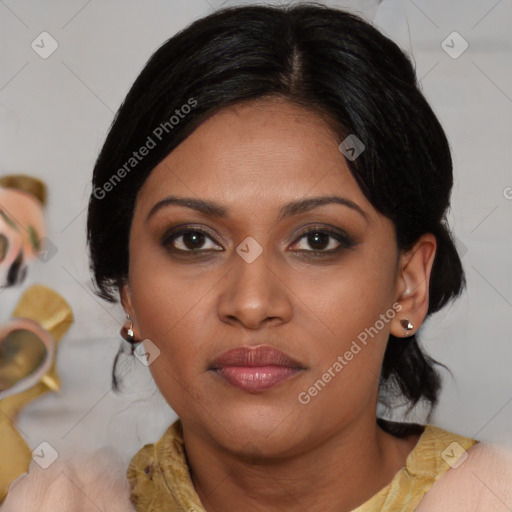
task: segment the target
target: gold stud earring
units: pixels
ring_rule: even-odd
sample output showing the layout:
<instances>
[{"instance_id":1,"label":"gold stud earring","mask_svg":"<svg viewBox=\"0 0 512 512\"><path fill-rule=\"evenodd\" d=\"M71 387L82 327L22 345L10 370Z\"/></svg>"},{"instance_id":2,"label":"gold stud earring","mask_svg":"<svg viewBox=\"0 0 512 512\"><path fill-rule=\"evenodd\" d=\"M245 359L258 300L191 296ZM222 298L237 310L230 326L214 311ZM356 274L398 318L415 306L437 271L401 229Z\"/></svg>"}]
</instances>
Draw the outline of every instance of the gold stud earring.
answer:
<instances>
[{"instance_id":1,"label":"gold stud earring","mask_svg":"<svg viewBox=\"0 0 512 512\"><path fill-rule=\"evenodd\" d=\"M406 330L405 337L409 336L413 334L414 333L408 331L411 331L414 327L413 325L409 320L405 319L401 319L400 322L401 326Z\"/></svg>"}]
</instances>

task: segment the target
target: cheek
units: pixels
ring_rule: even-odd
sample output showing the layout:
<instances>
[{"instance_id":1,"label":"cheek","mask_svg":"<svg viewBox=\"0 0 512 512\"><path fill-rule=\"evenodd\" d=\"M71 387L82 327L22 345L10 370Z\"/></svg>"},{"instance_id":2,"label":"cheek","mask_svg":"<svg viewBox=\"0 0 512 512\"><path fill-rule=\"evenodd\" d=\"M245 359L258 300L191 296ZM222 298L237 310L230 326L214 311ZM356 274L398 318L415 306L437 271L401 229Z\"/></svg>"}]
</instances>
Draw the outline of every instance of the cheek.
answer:
<instances>
[{"instance_id":1,"label":"cheek","mask_svg":"<svg viewBox=\"0 0 512 512\"><path fill-rule=\"evenodd\" d=\"M213 333L204 331L205 304L197 300L195 290L190 286L180 286L180 280L153 280L150 276L142 287L135 285L133 294L138 324L142 338L151 340L160 350L159 355L149 367L154 380L161 393L173 410L182 417L186 417L191 405L201 402L200 384L201 376L204 372L205 350L205 343Z\"/></svg>"},{"instance_id":2,"label":"cheek","mask_svg":"<svg viewBox=\"0 0 512 512\"><path fill-rule=\"evenodd\" d=\"M151 287L141 289L134 286L134 306L137 313L137 322L142 338L149 339L158 346L162 353L171 363L175 363L178 359L189 364L194 355L199 352L207 334L203 330L205 315L205 308L210 309L206 303L207 299L198 300L194 288L190 286L178 287L176 282L169 283L169 289L163 289L165 283L160 279L158 283L159 288Z\"/></svg>"},{"instance_id":3,"label":"cheek","mask_svg":"<svg viewBox=\"0 0 512 512\"><path fill-rule=\"evenodd\" d=\"M130 282L137 325L142 339L150 339L160 350L159 358L150 367L157 383L161 380L168 381L172 384L173 379L178 380L172 385L179 385L179 381L189 386L191 381L204 371L208 353L204 350L215 336L215 330L212 323L213 317L212 290L215 281L211 274L203 273L201 277L188 275L161 259L150 264L146 254L143 264L136 254L130 265Z\"/></svg>"},{"instance_id":4,"label":"cheek","mask_svg":"<svg viewBox=\"0 0 512 512\"><path fill-rule=\"evenodd\" d=\"M391 323L397 313L393 306L394 264L393 256L380 251L369 251L356 257L350 263L321 278L317 274L314 282L307 279L301 280L302 297L308 297L304 305L304 318L308 318L309 322L304 322L302 328L315 333L314 364L302 391L308 394L303 399L311 398L319 409L327 413L334 402L347 412L355 410L373 398L377 388L384 353Z\"/></svg>"},{"instance_id":5,"label":"cheek","mask_svg":"<svg viewBox=\"0 0 512 512\"><path fill-rule=\"evenodd\" d=\"M391 308L389 316L395 315L391 307L393 298L394 278L393 258L388 255L369 250L353 253L338 266L308 275L301 274L293 285L294 293L300 298L299 305L303 309L302 316L308 318L311 323L310 331L319 333L319 337L325 341L321 344L333 353L338 353L349 347L352 341L370 328ZM389 328L389 321L383 324L379 321L377 327L378 331L383 331L379 337L387 339L387 332ZM301 315L296 315L296 320L300 321Z\"/></svg>"}]
</instances>

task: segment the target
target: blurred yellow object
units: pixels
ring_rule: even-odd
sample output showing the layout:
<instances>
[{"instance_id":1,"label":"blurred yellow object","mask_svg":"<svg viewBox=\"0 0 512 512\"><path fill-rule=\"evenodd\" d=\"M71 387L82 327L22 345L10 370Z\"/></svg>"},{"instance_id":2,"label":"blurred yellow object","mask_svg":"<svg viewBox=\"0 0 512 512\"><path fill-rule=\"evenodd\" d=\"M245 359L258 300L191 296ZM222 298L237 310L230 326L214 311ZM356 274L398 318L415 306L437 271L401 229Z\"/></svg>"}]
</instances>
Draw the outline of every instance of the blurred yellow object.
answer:
<instances>
[{"instance_id":1,"label":"blurred yellow object","mask_svg":"<svg viewBox=\"0 0 512 512\"><path fill-rule=\"evenodd\" d=\"M31 459L31 451L25 441L16 428L16 419L21 409L31 401L50 391L57 391L60 387L60 382L56 372L55 357L58 343L73 322L73 315L69 304L57 292L43 285L34 285L26 290L13 312L13 325L8 328L0 329L0 397L6 396L0 399L0 503L5 499L10 483L28 470ZM16 394L11 394L10 390L16 390ZM14 347L17 342L18 350Z\"/></svg>"}]
</instances>

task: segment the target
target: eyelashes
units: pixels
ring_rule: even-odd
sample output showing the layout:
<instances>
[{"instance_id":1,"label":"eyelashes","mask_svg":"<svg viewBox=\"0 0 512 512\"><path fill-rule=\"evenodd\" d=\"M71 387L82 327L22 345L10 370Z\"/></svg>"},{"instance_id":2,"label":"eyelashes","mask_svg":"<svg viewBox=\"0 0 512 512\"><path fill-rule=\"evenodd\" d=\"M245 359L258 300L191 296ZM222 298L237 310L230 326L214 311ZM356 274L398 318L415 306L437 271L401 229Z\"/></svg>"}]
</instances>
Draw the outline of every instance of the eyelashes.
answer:
<instances>
[{"instance_id":1,"label":"eyelashes","mask_svg":"<svg viewBox=\"0 0 512 512\"><path fill-rule=\"evenodd\" d=\"M187 228L165 235L162 245L172 252L192 253L196 253L200 251L204 253L205 249L200 247L193 247L198 245L202 246L206 238L212 241L215 248L206 249L208 252L215 251L221 251L223 250L219 245L215 243L212 236L207 232L201 229L193 228ZM178 240L182 237L182 241L178 244L183 247L181 248L176 247L176 240Z\"/></svg>"},{"instance_id":2,"label":"eyelashes","mask_svg":"<svg viewBox=\"0 0 512 512\"><path fill-rule=\"evenodd\" d=\"M329 228L310 228L300 234L296 242L291 246L294 246L303 240L311 246L320 245L320 248L314 248L313 250L303 249L302 250L309 253L318 254L330 254L337 253L344 249L352 248L357 243L348 234L339 232ZM330 247L333 240L336 244L334 248ZM327 241L327 247L323 247L326 241Z\"/></svg>"},{"instance_id":3,"label":"eyelashes","mask_svg":"<svg viewBox=\"0 0 512 512\"><path fill-rule=\"evenodd\" d=\"M313 226L301 232L290 247L302 246L302 248L291 251L319 257L332 256L341 252L345 249L352 249L358 243L343 230L337 230L327 227ZM195 257L225 251L215 240L212 234L202 228L187 227L179 230L170 230L164 236L161 243L166 250L173 255L187 257ZM303 248L308 246L312 249Z\"/></svg>"}]
</instances>

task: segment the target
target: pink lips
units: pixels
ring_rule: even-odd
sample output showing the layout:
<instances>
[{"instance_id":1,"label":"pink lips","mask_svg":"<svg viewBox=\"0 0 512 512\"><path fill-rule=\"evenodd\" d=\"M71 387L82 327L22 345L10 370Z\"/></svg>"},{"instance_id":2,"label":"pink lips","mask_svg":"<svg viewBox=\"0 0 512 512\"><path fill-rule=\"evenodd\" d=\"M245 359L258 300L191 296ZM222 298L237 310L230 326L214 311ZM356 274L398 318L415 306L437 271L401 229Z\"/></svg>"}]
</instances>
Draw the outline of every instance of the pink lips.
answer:
<instances>
[{"instance_id":1,"label":"pink lips","mask_svg":"<svg viewBox=\"0 0 512 512\"><path fill-rule=\"evenodd\" d=\"M304 369L300 364L282 352L269 345L261 345L254 347L240 347L225 352L215 359L209 368L216 372L219 376L232 385L248 392L257 393L271 388L295 375Z\"/></svg>"}]
</instances>

